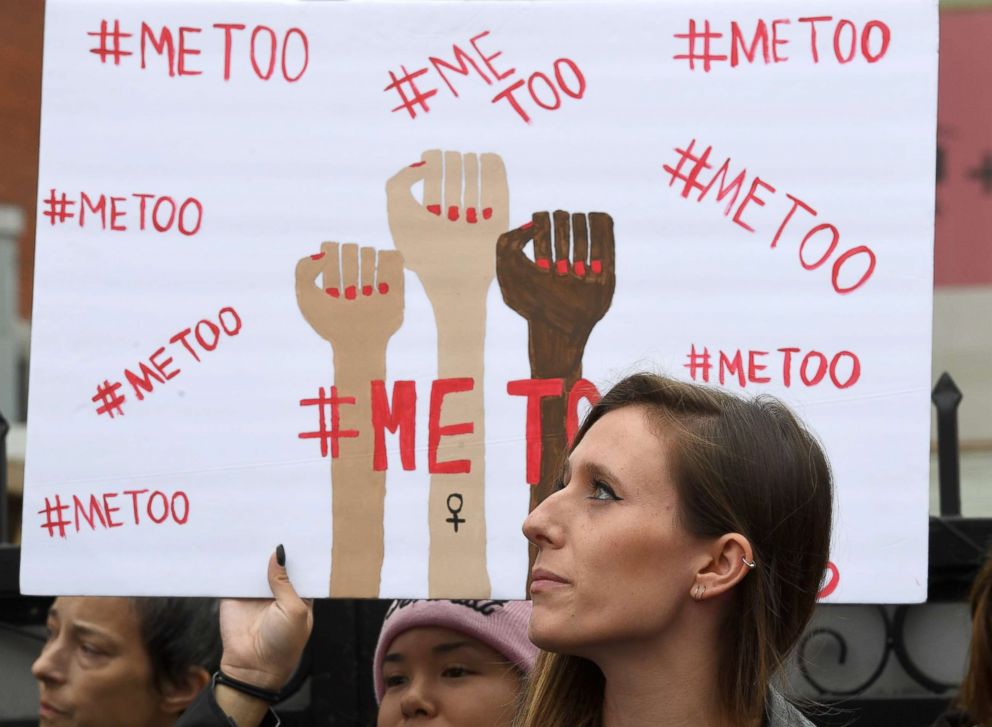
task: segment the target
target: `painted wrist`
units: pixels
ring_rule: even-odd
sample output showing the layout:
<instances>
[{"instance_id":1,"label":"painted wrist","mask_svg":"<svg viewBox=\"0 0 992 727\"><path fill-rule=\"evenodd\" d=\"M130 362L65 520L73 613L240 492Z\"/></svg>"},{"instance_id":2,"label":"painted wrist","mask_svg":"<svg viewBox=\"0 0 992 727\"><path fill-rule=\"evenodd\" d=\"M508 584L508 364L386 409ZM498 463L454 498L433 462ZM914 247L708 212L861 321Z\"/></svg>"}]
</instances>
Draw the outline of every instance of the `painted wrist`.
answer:
<instances>
[{"instance_id":1,"label":"painted wrist","mask_svg":"<svg viewBox=\"0 0 992 727\"><path fill-rule=\"evenodd\" d=\"M585 337L574 342L547 327L531 325L529 329L529 350L532 377L537 379L560 378L570 383L582 377L582 360L585 344Z\"/></svg>"},{"instance_id":2,"label":"painted wrist","mask_svg":"<svg viewBox=\"0 0 992 727\"><path fill-rule=\"evenodd\" d=\"M349 395L356 395L350 391L357 385L362 393L367 391L371 381L384 378L386 371L386 365L385 346L380 347L376 342L370 342L365 350L355 349L335 350L333 361L335 385L340 389L349 388Z\"/></svg>"}]
</instances>

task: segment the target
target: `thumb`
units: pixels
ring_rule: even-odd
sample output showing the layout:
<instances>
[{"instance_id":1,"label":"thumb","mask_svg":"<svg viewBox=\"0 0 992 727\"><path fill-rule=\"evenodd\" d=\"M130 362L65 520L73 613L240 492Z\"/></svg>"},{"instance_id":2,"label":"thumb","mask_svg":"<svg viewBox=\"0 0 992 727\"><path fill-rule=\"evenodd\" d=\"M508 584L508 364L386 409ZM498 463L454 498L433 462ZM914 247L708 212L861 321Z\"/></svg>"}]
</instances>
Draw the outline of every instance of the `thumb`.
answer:
<instances>
[{"instance_id":1,"label":"thumb","mask_svg":"<svg viewBox=\"0 0 992 727\"><path fill-rule=\"evenodd\" d=\"M525 247L535 236L533 223L526 223L520 227L505 232L498 237L496 248L496 270L501 289L507 304L506 296L513 289L519 290L520 286L539 285L540 281L536 279L540 274L524 251Z\"/></svg>"},{"instance_id":2,"label":"thumb","mask_svg":"<svg viewBox=\"0 0 992 727\"><path fill-rule=\"evenodd\" d=\"M387 204L420 207L413 193L413 185L426 180L427 165L423 163L417 163L402 169L386 181Z\"/></svg>"},{"instance_id":3,"label":"thumb","mask_svg":"<svg viewBox=\"0 0 992 727\"><path fill-rule=\"evenodd\" d=\"M324 265L319 256L308 256L298 261L295 272L295 284L297 299L301 308L307 305L312 305L315 300L319 300L319 295L324 293L317 285L316 280L322 271Z\"/></svg>"},{"instance_id":4,"label":"thumb","mask_svg":"<svg viewBox=\"0 0 992 727\"><path fill-rule=\"evenodd\" d=\"M285 610L294 610L305 605L290 581L286 567L285 547L281 543L270 557L267 574L269 587L278 604Z\"/></svg>"},{"instance_id":5,"label":"thumb","mask_svg":"<svg viewBox=\"0 0 992 727\"><path fill-rule=\"evenodd\" d=\"M497 254L501 256L517 255L521 255L526 244L534 238L534 227L532 223L526 223L520 227L505 232L499 236L497 243Z\"/></svg>"}]
</instances>

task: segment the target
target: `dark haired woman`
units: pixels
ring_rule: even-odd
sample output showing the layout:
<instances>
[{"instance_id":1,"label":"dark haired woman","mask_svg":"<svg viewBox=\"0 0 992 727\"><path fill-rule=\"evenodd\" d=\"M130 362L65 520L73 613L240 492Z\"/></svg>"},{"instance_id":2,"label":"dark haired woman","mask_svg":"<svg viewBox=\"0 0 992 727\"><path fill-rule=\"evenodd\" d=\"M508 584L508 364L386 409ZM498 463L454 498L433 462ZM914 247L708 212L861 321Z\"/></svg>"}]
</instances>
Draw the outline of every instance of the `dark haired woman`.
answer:
<instances>
[{"instance_id":1,"label":"dark haired woman","mask_svg":"<svg viewBox=\"0 0 992 727\"><path fill-rule=\"evenodd\" d=\"M515 724L526 727L622 727L635 725L713 727L804 727L810 724L772 689L772 678L808 623L827 562L832 517L832 487L829 467L817 441L784 406L769 397L747 400L717 390L642 373L622 380L594 406L575 439L559 488L528 516L523 531L540 552L532 573L530 638L542 649ZM218 687L217 702L242 727L259 723L266 705L251 695L252 685L274 690L288 678L307 634L308 610L289 585L284 568L270 561L270 579L277 602L233 604L245 624L238 632L226 627L223 669L236 669L240 685Z\"/></svg>"},{"instance_id":2,"label":"dark haired woman","mask_svg":"<svg viewBox=\"0 0 992 727\"><path fill-rule=\"evenodd\" d=\"M770 397L747 400L713 389L644 374L623 379L593 408L576 437L559 488L528 516L523 531L539 551L532 576L530 639L542 649L518 723L524 727L574 727L588 725L700 725L749 727L810 724L771 689L771 679L809 621L827 562L831 525L832 491L829 467L818 443L785 407Z\"/></svg>"},{"instance_id":3,"label":"dark haired woman","mask_svg":"<svg viewBox=\"0 0 992 727\"><path fill-rule=\"evenodd\" d=\"M373 663L374 686L378 708L376 727L401 727L415 721L455 727L511 727L522 687L536 657L537 649L526 637L531 605L525 601L479 600L405 600L394 602L386 614L375 651Z\"/></svg>"},{"instance_id":4,"label":"dark haired woman","mask_svg":"<svg viewBox=\"0 0 992 727\"><path fill-rule=\"evenodd\" d=\"M48 640L31 669L40 686L40 727L171 727L208 682L220 658L220 640L216 599L58 597L48 612Z\"/></svg>"}]
</instances>

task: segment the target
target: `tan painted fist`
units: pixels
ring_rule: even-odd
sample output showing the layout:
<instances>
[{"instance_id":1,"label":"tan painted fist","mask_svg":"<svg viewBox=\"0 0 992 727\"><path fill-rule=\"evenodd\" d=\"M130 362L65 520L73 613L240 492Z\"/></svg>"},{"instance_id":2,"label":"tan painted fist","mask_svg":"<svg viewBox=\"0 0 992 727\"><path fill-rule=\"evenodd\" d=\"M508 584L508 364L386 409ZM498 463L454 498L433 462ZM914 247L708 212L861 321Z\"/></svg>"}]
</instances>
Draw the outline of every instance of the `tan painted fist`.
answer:
<instances>
[{"instance_id":1,"label":"tan painted fist","mask_svg":"<svg viewBox=\"0 0 992 727\"><path fill-rule=\"evenodd\" d=\"M439 292L438 287L476 290L481 286L487 287L494 275L494 242L508 225L509 203L506 172L501 158L493 153L475 154L432 150L422 153L422 161L398 172L386 184L388 221L396 247L404 256L407 266L419 275L429 297ZM412 188L419 182L423 183L423 201L415 199Z\"/></svg>"},{"instance_id":2,"label":"tan painted fist","mask_svg":"<svg viewBox=\"0 0 992 727\"><path fill-rule=\"evenodd\" d=\"M314 330L336 348L385 344L402 323L404 308L404 264L402 255L395 251L378 251L374 248L328 242L321 245L321 253L301 259L296 266L296 290L298 305L304 317ZM322 282L318 284L317 278L322 275Z\"/></svg>"}]
</instances>

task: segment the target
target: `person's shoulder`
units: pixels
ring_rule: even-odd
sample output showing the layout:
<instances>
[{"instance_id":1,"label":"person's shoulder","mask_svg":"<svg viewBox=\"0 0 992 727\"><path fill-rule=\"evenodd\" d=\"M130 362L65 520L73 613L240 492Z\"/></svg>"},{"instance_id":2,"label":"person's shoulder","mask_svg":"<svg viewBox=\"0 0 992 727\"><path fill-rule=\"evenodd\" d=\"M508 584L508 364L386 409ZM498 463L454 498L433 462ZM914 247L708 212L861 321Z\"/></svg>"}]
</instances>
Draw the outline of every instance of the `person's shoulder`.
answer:
<instances>
[{"instance_id":1,"label":"person's shoulder","mask_svg":"<svg viewBox=\"0 0 992 727\"><path fill-rule=\"evenodd\" d=\"M769 689L766 705L766 720L765 727L816 727L803 714L777 691L773 689Z\"/></svg>"}]
</instances>

